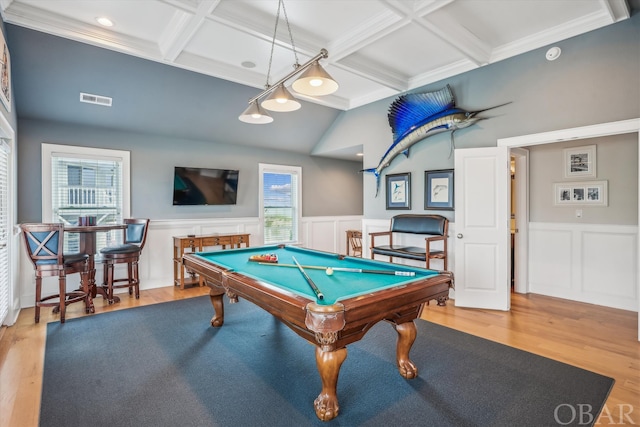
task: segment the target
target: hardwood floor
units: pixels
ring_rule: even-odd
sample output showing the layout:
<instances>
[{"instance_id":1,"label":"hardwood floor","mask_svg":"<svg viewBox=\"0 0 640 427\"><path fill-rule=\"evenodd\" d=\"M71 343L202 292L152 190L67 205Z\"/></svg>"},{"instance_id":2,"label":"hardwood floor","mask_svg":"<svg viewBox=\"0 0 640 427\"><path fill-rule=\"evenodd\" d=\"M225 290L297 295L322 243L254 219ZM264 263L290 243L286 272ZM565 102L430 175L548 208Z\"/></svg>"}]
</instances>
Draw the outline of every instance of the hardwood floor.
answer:
<instances>
[{"instance_id":1,"label":"hardwood floor","mask_svg":"<svg viewBox=\"0 0 640 427\"><path fill-rule=\"evenodd\" d=\"M512 298L512 310L508 312L458 308L450 300L445 308L432 304L423 310L422 318L436 323L612 377L616 382L597 425L640 425L640 344L637 339L637 313L613 309L536 295L524 295L514 294ZM38 420L43 369L46 323L59 319L48 309L43 309L40 324L34 324L32 308L22 310L16 324L0 330L0 427L37 427ZM208 288L193 287L183 290L173 287L141 291L139 301L122 294L122 302L110 306L99 297L96 301L96 314L116 310L208 294ZM83 306L79 303L68 306L67 319L84 316Z\"/></svg>"}]
</instances>

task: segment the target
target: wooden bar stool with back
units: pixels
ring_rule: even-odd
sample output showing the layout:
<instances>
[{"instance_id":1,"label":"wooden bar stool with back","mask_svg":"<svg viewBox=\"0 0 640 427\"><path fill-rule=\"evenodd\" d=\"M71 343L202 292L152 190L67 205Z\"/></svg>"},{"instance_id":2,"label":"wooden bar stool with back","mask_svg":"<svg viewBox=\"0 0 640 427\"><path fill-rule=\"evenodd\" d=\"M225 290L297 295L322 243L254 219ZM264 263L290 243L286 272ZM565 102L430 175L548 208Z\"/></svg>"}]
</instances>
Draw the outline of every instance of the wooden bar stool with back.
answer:
<instances>
[{"instance_id":1,"label":"wooden bar stool with back","mask_svg":"<svg viewBox=\"0 0 640 427\"><path fill-rule=\"evenodd\" d=\"M115 246L109 246L100 250L101 260L104 265L103 274L103 282L102 286L105 290L109 304L120 300L113 293L113 289L127 287L131 296L135 289L135 298L139 300L139 275L138 264L141 253L146 241L147 231L150 219L124 219L123 222L127 227L123 233L123 243ZM127 263L127 277L119 278L114 278L114 264Z\"/></svg>"},{"instance_id":2,"label":"wooden bar stool with back","mask_svg":"<svg viewBox=\"0 0 640 427\"><path fill-rule=\"evenodd\" d=\"M20 226L28 254L34 266L36 287L35 298L35 324L40 321L40 307L54 307L54 313L60 312L60 322L64 324L66 306L74 302L84 301L86 314L94 311L89 286L88 255L83 253L71 254L64 254L64 225L60 223L25 223ZM59 288L58 294L42 297L42 277L58 276ZM66 275L74 273L79 273L81 277L81 288L73 291L66 291Z\"/></svg>"}]
</instances>

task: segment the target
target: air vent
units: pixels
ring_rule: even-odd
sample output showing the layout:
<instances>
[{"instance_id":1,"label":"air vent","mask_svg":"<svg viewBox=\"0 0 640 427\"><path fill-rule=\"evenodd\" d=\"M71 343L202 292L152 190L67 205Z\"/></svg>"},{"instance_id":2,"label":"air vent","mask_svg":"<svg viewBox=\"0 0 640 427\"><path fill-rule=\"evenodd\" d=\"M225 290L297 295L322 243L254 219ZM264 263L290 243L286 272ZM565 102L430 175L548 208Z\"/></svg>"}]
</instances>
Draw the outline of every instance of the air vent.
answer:
<instances>
[{"instance_id":1,"label":"air vent","mask_svg":"<svg viewBox=\"0 0 640 427\"><path fill-rule=\"evenodd\" d=\"M110 107L112 106L112 98L108 97L91 94L85 93L80 93L80 102L88 103Z\"/></svg>"}]
</instances>

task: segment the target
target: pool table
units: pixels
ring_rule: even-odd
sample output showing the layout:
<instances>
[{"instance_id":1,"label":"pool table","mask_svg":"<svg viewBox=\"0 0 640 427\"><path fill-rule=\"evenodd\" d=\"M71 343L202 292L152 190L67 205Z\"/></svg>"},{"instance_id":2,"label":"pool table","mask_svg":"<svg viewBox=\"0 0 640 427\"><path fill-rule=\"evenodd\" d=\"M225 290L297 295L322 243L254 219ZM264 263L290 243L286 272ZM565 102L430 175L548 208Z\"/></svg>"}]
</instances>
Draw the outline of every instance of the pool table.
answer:
<instances>
[{"instance_id":1,"label":"pool table","mask_svg":"<svg viewBox=\"0 0 640 427\"><path fill-rule=\"evenodd\" d=\"M431 300L445 301L453 281L452 274L378 261L351 257L291 246L279 245L185 254L182 259L186 268L199 274L210 288L210 296L214 310L211 326L222 327L224 320L223 295L227 295L232 303L242 297L269 312L300 336L316 346L315 357L323 388L313 404L318 418L327 421L337 417L339 409L336 389L340 368L347 355L346 345L361 339L372 326L383 319L392 324L398 335L396 352L397 366L401 375L407 379L416 378L418 371L408 354L416 337L416 328L413 320L419 317L423 304ZM265 263L249 261L251 255L277 255L277 263ZM322 292L322 300L314 291L304 275ZM339 271L341 268L360 270L370 272ZM328 274L325 267L336 269ZM301 265L304 273L296 266L295 261Z\"/></svg>"}]
</instances>

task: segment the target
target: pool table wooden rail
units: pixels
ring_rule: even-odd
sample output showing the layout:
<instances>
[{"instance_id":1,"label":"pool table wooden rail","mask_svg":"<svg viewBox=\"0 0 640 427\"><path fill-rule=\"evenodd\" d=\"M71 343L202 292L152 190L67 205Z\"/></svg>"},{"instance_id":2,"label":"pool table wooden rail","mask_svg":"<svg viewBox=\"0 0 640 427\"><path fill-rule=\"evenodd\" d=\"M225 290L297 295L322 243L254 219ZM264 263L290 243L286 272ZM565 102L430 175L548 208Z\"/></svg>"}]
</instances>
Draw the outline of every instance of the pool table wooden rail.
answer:
<instances>
[{"instance_id":1,"label":"pool table wooden rail","mask_svg":"<svg viewBox=\"0 0 640 427\"><path fill-rule=\"evenodd\" d=\"M232 304L241 297L259 306L283 322L299 335L311 343L322 346L324 351L332 351L362 339L366 332L379 321L384 320L397 324L408 322L418 318L423 304L431 300L441 300L448 297L449 289L453 286L450 275L442 274L428 278L423 281L412 282L395 289L393 298L388 298L388 292L383 290L343 300L328 306L316 306L312 300L258 279L249 278L241 273L208 263L190 254L185 254L184 259L185 266L201 275L210 289L210 296L216 312L211 321L212 326L223 326L224 316L222 297L226 294ZM326 339L319 341L316 331L310 329L307 320L309 311L324 318L326 323L334 312L343 312L345 326L339 329L333 342L327 343ZM426 287L424 281L430 282Z\"/></svg>"}]
</instances>

